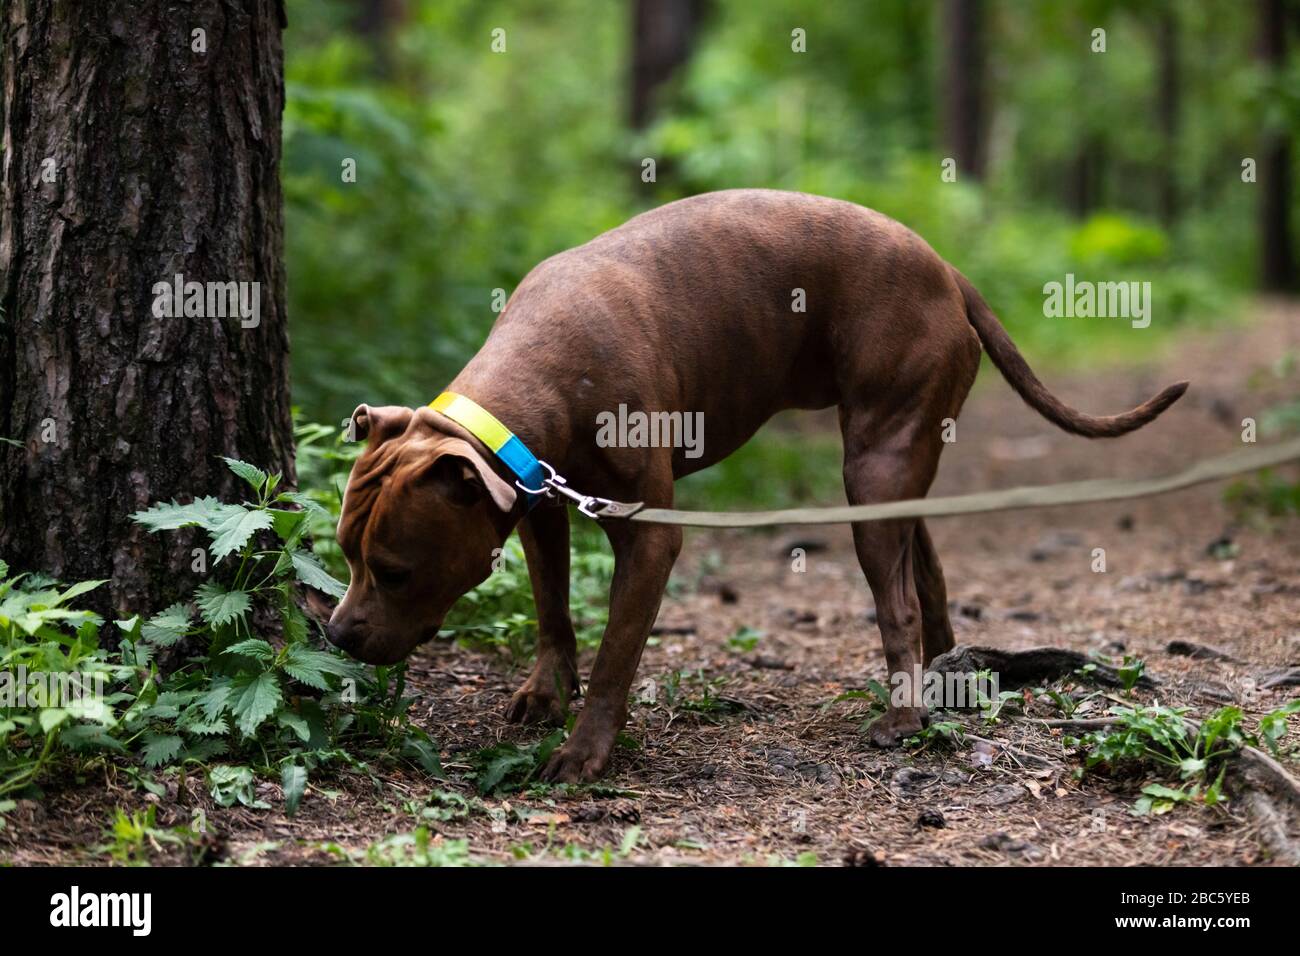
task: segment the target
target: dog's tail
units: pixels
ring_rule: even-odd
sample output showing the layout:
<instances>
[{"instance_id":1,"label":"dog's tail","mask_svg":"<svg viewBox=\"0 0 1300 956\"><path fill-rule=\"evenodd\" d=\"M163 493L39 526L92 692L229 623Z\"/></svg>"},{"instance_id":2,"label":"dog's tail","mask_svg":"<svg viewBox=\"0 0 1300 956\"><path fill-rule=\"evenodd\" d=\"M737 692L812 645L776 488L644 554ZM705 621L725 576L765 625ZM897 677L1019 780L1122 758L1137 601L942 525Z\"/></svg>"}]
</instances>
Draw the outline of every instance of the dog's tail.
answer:
<instances>
[{"instance_id":1,"label":"dog's tail","mask_svg":"<svg viewBox=\"0 0 1300 956\"><path fill-rule=\"evenodd\" d=\"M1091 438L1114 437L1126 434L1150 423L1183 395L1190 383L1183 381L1169 386L1141 405L1121 414L1110 416L1094 416L1083 413L1063 403L1044 386L1029 366L996 316L973 285L957 269L949 267L962 293L968 317L984 348L999 371L1025 402L1051 422L1069 433Z\"/></svg>"}]
</instances>

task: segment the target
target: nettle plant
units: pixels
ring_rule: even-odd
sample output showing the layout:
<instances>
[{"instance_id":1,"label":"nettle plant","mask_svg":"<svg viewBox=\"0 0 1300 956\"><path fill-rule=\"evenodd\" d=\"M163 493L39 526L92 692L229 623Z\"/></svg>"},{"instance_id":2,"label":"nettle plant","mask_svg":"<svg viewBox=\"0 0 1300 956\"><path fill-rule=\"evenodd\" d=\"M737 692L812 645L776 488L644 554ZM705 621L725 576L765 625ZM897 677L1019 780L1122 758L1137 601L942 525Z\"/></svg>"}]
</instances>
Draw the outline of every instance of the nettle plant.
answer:
<instances>
[{"instance_id":1,"label":"nettle plant","mask_svg":"<svg viewBox=\"0 0 1300 956\"><path fill-rule=\"evenodd\" d=\"M321 509L311 497L297 492L277 492L281 477L232 458L224 461L251 488L254 500L233 504L202 496L187 504L159 503L132 518L155 533L197 527L207 533L213 576L195 589L192 604L179 602L150 618L116 622L123 632L123 656L139 667L148 666L156 650L198 635L206 639L206 651L192 657L160 687L144 688L123 722L140 737L143 761L150 768L176 762L200 762L236 750L260 756L263 764L278 763L289 811L293 813L306 788L308 770L330 760L357 762L340 745L345 736L378 737L413 758L431 773L440 774L437 751L425 733L407 722L401 669L379 669L373 682L364 666L311 644L312 627L294 599L298 583L338 598L347 590L302 543L309 515ZM247 767L211 767L208 779L218 803L257 805ZM261 631L273 629L277 619L282 640L277 648Z\"/></svg>"},{"instance_id":2,"label":"nettle plant","mask_svg":"<svg viewBox=\"0 0 1300 956\"><path fill-rule=\"evenodd\" d=\"M1289 718L1300 712L1300 700L1294 700L1260 718L1255 734L1246 731L1243 711L1237 706L1224 706L1198 723L1186 717L1187 709L1155 706L1144 708L1113 706L1114 725L1079 737L1063 737L1063 745L1081 749L1085 771L1105 766L1112 769L1128 766L1155 769L1163 778L1177 776L1179 783L1153 782L1146 785L1132 811L1138 815L1166 813L1181 804L1200 803L1212 807L1225 801L1223 786L1228 760L1246 746L1265 746L1279 757L1282 743L1287 734Z\"/></svg>"},{"instance_id":3,"label":"nettle plant","mask_svg":"<svg viewBox=\"0 0 1300 956\"><path fill-rule=\"evenodd\" d=\"M87 581L62 589L51 579L38 575L9 575L8 565L0 560L0 813L7 809L4 796L20 792L33 784L61 747L80 748L106 744L118 746L110 734L119 722L114 706L131 699L127 693L107 693L107 689L128 677L130 670L98 645L102 619L92 612L70 608L68 603L105 582Z\"/></svg>"}]
</instances>

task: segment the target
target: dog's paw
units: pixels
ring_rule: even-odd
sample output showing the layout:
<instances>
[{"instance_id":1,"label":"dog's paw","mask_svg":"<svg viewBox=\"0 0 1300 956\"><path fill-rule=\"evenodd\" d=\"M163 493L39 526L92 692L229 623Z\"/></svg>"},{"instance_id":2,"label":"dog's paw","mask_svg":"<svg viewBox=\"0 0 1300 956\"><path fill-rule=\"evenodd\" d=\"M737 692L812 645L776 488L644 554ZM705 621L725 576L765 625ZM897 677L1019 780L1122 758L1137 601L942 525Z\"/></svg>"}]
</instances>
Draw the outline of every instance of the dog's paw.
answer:
<instances>
[{"instance_id":1,"label":"dog's paw","mask_svg":"<svg viewBox=\"0 0 1300 956\"><path fill-rule=\"evenodd\" d=\"M553 657L544 657L539 659L528 679L512 697L505 711L506 720L511 723L563 725L567 717L569 701L579 693L579 684L576 668L569 662L556 664Z\"/></svg>"},{"instance_id":2,"label":"dog's paw","mask_svg":"<svg viewBox=\"0 0 1300 956\"><path fill-rule=\"evenodd\" d=\"M887 748L897 747L906 739L919 733L929 725L929 714L925 707L890 708L884 715L872 723L868 729L868 733L871 743L878 747Z\"/></svg>"},{"instance_id":3,"label":"dog's paw","mask_svg":"<svg viewBox=\"0 0 1300 956\"><path fill-rule=\"evenodd\" d=\"M576 734L553 754L540 776L543 781L551 783L583 783L595 781L603 774L609 762L613 744L603 744L598 741L586 741Z\"/></svg>"},{"instance_id":4,"label":"dog's paw","mask_svg":"<svg viewBox=\"0 0 1300 956\"><path fill-rule=\"evenodd\" d=\"M505 716L508 723L562 725L567 718L567 702L554 692L540 692L525 684L512 697L506 709Z\"/></svg>"}]
</instances>

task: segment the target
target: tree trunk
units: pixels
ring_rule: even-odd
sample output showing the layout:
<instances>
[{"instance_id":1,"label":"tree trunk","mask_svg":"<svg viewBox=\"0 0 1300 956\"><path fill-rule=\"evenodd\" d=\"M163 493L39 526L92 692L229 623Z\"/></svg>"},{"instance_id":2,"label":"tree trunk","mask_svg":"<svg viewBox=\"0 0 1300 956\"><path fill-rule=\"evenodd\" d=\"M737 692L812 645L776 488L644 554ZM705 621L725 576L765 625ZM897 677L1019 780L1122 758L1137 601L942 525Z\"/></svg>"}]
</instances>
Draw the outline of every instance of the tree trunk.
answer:
<instances>
[{"instance_id":1,"label":"tree trunk","mask_svg":"<svg viewBox=\"0 0 1300 956\"><path fill-rule=\"evenodd\" d=\"M944 142L957 162L959 173L981 180L985 174L983 133L985 127L984 26L984 0L947 0L942 19L944 38L945 71L943 89Z\"/></svg>"},{"instance_id":2,"label":"tree trunk","mask_svg":"<svg viewBox=\"0 0 1300 956\"><path fill-rule=\"evenodd\" d=\"M154 501L208 494L237 498L242 494L218 455L242 458L293 479L293 444L288 392L281 193L278 176L284 91L281 37L285 14L280 0L198 0L182 5L154 0L101 0L91 3L7 0L0 24L3 206L0 212L0 434L22 445L0 444L0 555L17 569L46 571L66 581L108 577L112 583L94 593L100 610L143 612L159 608L196 584L190 549L202 542L176 535L150 537L128 517ZM238 283L248 312L221 318L216 296L203 296L172 318L160 288L179 275L188 283Z\"/></svg>"},{"instance_id":3,"label":"tree trunk","mask_svg":"<svg viewBox=\"0 0 1300 956\"><path fill-rule=\"evenodd\" d=\"M1290 222L1292 187L1291 133L1283 124L1264 130L1257 166L1257 180L1259 185L1258 236L1261 286L1267 291L1293 291L1296 287L1296 274ZM1272 80L1280 85L1286 68L1287 47L1286 34L1286 4L1281 0L1258 0L1258 31L1257 54L1261 64L1269 71Z\"/></svg>"},{"instance_id":4,"label":"tree trunk","mask_svg":"<svg viewBox=\"0 0 1300 956\"><path fill-rule=\"evenodd\" d=\"M902 51L907 75L905 94L907 117L906 129L911 140L909 144L913 149L930 151L936 148L935 116L931 86L933 61L929 39L932 34L931 12L926 6L908 3L898 9L898 42Z\"/></svg>"},{"instance_id":5,"label":"tree trunk","mask_svg":"<svg viewBox=\"0 0 1300 956\"><path fill-rule=\"evenodd\" d=\"M1080 136L1066 180L1067 204L1074 216L1080 219L1086 218L1098 204L1101 191L1103 148L1098 138L1091 134L1085 133Z\"/></svg>"},{"instance_id":6,"label":"tree trunk","mask_svg":"<svg viewBox=\"0 0 1300 956\"><path fill-rule=\"evenodd\" d=\"M389 77L393 72L392 41L396 28L408 17L407 0L353 0L354 10L351 20L354 29L365 41L373 54L375 73L381 77Z\"/></svg>"},{"instance_id":7,"label":"tree trunk","mask_svg":"<svg viewBox=\"0 0 1300 956\"><path fill-rule=\"evenodd\" d=\"M649 124L654 112L654 97L658 90L689 57L702 6L701 0L634 0L630 111L630 124L635 129L643 129Z\"/></svg>"},{"instance_id":8,"label":"tree trunk","mask_svg":"<svg viewBox=\"0 0 1300 956\"><path fill-rule=\"evenodd\" d=\"M1180 40L1177 15L1171 2L1159 10L1157 26L1158 74L1158 100L1157 109L1162 141L1162 164L1159 199L1161 219L1167 228L1175 224L1180 208L1177 172L1179 168L1178 143L1181 107L1180 100Z\"/></svg>"}]
</instances>

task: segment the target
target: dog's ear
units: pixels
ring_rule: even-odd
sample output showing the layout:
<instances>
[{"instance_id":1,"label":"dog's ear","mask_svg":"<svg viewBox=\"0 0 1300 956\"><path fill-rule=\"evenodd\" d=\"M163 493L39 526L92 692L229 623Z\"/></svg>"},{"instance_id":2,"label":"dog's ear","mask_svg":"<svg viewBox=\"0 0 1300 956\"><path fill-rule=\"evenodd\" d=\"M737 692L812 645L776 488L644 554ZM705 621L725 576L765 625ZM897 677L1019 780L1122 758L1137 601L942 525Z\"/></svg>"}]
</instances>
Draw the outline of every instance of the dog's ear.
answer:
<instances>
[{"instance_id":1,"label":"dog's ear","mask_svg":"<svg viewBox=\"0 0 1300 956\"><path fill-rule=\"evenodd\" d=\"M414 413L412 409L401 406L388 406L372 407L362 403L354 411L351 417L352 441L368 441L372 445L377 445L405 431Z\"/></svg>"},{"instance_id":2,"label":"dog's ear","mask_svg":"<svg viewBox=\"0 0 1300 956\"><path fill-rule=\"evenodd\" d=\"M498 475L472 445L462 439L452 438L441 443L426 475L437 483L454 503L464 506L471 505L487 494L502 512L509 512L518 498L515 489Z\"/></svg>"}]
</instances>

